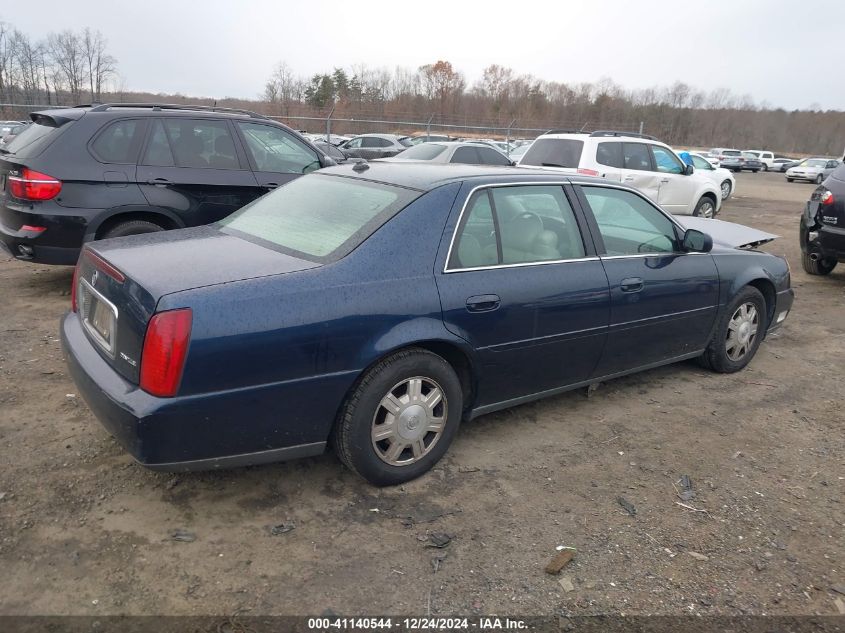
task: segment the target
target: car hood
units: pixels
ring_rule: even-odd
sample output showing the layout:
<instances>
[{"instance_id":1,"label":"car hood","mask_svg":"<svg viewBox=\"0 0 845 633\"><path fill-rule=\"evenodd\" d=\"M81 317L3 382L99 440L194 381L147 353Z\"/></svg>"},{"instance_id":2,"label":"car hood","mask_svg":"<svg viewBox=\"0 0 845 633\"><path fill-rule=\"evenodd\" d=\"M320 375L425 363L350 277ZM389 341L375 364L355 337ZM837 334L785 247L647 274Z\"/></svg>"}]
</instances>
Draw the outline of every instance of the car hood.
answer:
<instances>
[{"instance_id":1,"label":"car hood","mask_svg":"<svg viewBox=\"0 0 845 633\"><path fill-rule=\"evenodd\" d=\"M224 232L213 226L198 227L117 238L93 242L89 247L157 298L170 293L206 286L272 275L294 272L320 266L316 263L291 256Z\"/></svg>"},{"instance_id":2,"label":"car hood","mask_svg":"<svg viewBox=\"0 0 845 633\"><path fill-rule=\"evenodd\" d=\"M715 244L735 248L753 248L778 238L779 236L742 225L715 219L709 219L690 216L681 218L676 218L685 228L698 230L711 236Z\"/></svg>"}]
</instances>

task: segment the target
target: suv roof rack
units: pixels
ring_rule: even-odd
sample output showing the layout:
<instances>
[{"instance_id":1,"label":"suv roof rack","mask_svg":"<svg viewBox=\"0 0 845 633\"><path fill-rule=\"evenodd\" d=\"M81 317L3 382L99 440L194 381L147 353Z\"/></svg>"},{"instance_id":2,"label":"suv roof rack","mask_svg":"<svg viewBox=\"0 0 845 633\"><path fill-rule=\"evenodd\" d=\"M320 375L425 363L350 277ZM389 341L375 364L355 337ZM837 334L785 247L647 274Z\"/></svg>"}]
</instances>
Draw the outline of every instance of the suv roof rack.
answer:
<instances>
[{"instance_id":1,"label":"suv roof rack","mask_svg":"<svg viewBox=\"0 0 845 633\"><path fill-rule=\"evenodd\" d=\"M584 133L583 130L569 129L551 129L543 133L546 134L561 134L580 133Z\"/></svg>"},{"instance_id":2,"label":"suv roof rack","mask_svg":"<svg viewBox=\"0 0 845 633\"><path fill-rule=\"evenodd\" d=\"M90 107L92 112L101 112L106 111L112 108L148 108L154 111L169 110L202 111L242 114L248 115L253 118L269 119L269 117L249 110L211 106L155 103L117 103L85 104L74 106L79 108L86 107Z\"/></svg>"},{"instance_id":3,"label":"suv roof rack","mask_svg":"<svg viewBox=\"0 0 845 633\"><path fill-rule=\"evenodd\" d=\"M590 133L590 137L618 137L622 136L648 139L657 141L658 139L651 135L623 131L603 130L597 130Z\"/></svg>"}]
</instances>

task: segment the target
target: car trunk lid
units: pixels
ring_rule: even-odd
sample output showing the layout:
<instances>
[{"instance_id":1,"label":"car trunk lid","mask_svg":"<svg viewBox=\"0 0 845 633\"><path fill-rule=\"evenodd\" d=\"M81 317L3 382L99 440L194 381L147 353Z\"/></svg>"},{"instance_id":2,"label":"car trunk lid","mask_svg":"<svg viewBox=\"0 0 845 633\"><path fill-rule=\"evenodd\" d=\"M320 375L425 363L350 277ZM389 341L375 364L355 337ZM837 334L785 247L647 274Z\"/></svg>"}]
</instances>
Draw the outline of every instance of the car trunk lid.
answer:
<instances>
[{"instance_id":1,"label":"car trunk lid","mask_svg":"<svg viewBox=\"0 0 845 633\"><path fill-rule=\"evenodd\" d=\"M222 232L211 226L93 242L84 248L75 273L74 288L77 311L87 337L111 366L128 380L137 384L139 380L141 353L147 326L162 296L180 291L314 268L319 264L282 253Z\"/></svg>"}]
</instances>

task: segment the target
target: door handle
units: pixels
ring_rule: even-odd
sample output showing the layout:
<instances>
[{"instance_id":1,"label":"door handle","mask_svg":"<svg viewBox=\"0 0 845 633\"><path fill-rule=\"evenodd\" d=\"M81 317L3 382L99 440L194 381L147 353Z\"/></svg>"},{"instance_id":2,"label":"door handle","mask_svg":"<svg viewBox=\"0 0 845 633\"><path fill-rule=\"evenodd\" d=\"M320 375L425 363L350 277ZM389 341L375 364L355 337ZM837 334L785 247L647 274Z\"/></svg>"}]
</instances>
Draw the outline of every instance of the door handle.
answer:
<instances>
[{"instance_id":1,"label":"door handle","mask_svg":"<svg viewBox=\"0 0 845 633\"><path fill-rule=\"evenodd\" d=\"M148 180L148 184L162 186L168 185L173 183L171 181L165 178L153 178L155 179Z\"/></svg>"},{"instance_id":2,"label":"door handle","mask_svg":"<svg viewBox=\"0 0 845 633\"><path fill-rule=\"evenodd\" d=\"M471 312L483 312L496 310L500 305L501 301L499 296L494 294L487 295L470 296L466 301L467 310Z\"/></svg>"},{"instance_id":3,"label":"door handle","mask_svg":"<svg viewBox=\"0 0 845 633\"><path fill-rule=\"evenodd\" d=\"M265 187L272 190L273 189L277 188L279 185L280 184L273 182L269 182L271 183L265 183L264 186Z\"/></svg>"},{"instance_id":4,"label":"door handle","mask_svg":"<svg viewBox=\"0 0 845 633\"><path fill-rule=\"evenodd\" d=\"M644 286L644 282L642 278L634 277L636 278L627 278L622 280L620 285L622 292L626 292L631 293L638 292L642 290Z\"/></svg>"},{"instance_id":5,"label":"door handle","mask_svg":"<svg viewBox=\"0 0 845 633\"><path fill-rule=\"evenodd\" d=\"M634 176L630 175L628 177L627 175L624 179L625 182L630 182L634 181Z\"/></svg>"},{"instance_id":6,"label":"door handle","mask_svg":"<svg viewBox=\"0 0 845 633\"><path fill-rule=\"evenodd\" d=\"M664 178L659 182L664 183L668 183L669 181L669 179L668 178Z\"/></svg>"}]
</instances>

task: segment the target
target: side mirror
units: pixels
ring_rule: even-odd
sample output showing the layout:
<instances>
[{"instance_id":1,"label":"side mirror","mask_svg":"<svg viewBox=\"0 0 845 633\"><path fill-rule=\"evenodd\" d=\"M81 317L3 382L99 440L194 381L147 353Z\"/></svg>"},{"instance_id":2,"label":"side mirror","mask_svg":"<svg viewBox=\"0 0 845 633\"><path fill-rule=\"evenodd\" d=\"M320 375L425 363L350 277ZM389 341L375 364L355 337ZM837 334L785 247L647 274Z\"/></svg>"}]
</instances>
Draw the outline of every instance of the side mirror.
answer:
<instances>
[{"instance_id":1,"label":"side mirror","mask_svg":"<svg viewBox=\"0 0 845 633\"><path fill-rule=\"evenodd\" d=\"M510 166L516 166L517 164L517 162L513 160L510 160Z\"/></svg>"},{"instance_id":2,"label":"side mirror","mask_svg":"<svg viewBox=\"0 0 845 633\"><path fill-rule=\"evenodd\" d=\"M694 166L692 165L686 164L685 167L684 171L684 175L692 175L694 172Z\"/></svg>"},{"instance_id":3,"label":"side mirror","mask_svg":"<svg viewBox=\"0 0 845 633\"><path fill-rule=\"evenodd\" d=\"M337 163L334 159L329 156L325 154L320 154L319 160L321 167L329 167L337 165Z\"/></svg>"},{"instance_id":4,"label":"side mirror","mask_svg":"<svg viewBox=\"0 0 845 633\"><path fill-rule=\"evenodd\" d=\"M706 253L711 251L713 246L713 241L711 236L695 229L687 229L683 235L682 244L682 248L684 252L695 252Z\"/></svg>"}]
</instances>

